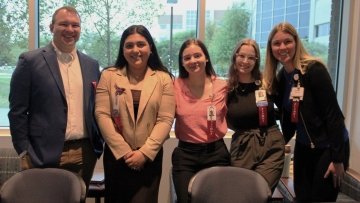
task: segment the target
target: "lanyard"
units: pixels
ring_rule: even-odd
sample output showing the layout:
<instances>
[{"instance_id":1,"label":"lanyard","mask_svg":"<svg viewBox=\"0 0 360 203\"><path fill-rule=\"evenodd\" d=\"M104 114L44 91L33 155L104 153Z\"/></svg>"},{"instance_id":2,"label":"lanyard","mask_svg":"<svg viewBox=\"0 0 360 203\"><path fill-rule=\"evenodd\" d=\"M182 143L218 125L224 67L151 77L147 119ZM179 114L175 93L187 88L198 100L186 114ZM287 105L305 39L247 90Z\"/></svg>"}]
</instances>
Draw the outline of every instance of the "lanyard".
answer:
<instances>
[{"instance_id":1,"label":"lanyard","mask_svg":"<svg viewBox=\"0 0 360 203\"><path fill-rule=\"evenodd\" d=\"M258 110L259 126L264 127L268 125L268 114L267 116L268 110L268 103L267 98L266 91L260 88L261 89L256 90L255 93L256 107L257 105ZM255 83L258 86L262 85L260 80L256 80Z\"/></svg>"},{"instance_id":2,"label":"lanyard","mask_svg":"<svg viewBox=\"0 0 360 203\"><path fill-rule=\"evenodd\" d=\"M214 96L214 91L213 82L211 79L211 93L210 97L211 99L211 103L207 108L207 127L208 135L211 137L215 137L216 121L217 117L216 112L216 107L213 103L215 95Z\"/></svg>"},{"instance_id":3,"label":"lanyard","mask_svg":"<svg viewBox=\"0 0 360 203\"><path fill-rule=\"evenodd\" d=\"M298 120L299 108L299 104L302 99L303 101L304 91L304 87L302 87L299 78L299 74L297 73L293 75L294 81L294 88L293 86L290 93L291 107L291 122L293 123L297 123L299 119Z\"/></svg>"}]
</instances>

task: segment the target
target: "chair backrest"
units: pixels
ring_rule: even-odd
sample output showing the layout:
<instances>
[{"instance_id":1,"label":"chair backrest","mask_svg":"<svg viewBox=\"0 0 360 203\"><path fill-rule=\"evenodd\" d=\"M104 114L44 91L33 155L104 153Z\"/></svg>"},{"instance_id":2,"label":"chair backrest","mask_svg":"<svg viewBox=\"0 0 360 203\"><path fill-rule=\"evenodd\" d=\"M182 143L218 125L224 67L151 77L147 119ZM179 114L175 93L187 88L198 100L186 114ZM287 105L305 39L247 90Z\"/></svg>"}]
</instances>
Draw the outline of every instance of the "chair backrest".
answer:
<instances>
[{"instance_id":1,"label":"chair backrest","mask_svg":"<svg viewBox=\"0 0 360 203\"><path fill-rule=\"evenodd\" d=\"M1 203L77 203L85 201L86 191L86 187L81 177L69 171L55 168L46 168L44 169L34 168L19 172L7 180L0 189Z\"/></svg>"},{"instance_id":2,"label":"chair backrest","mask_svg":"<svg viewBox=\"0 0 360 203\"><path fill-rule=\"evenodd\" d=\"M190 201L192 203L262 203L262 202L266 203L271 197L271 191L266 180L259 174L251 170L235 167L227 166L229 167L213 167L202 170L195 174L190 181L188 189Z\"/></svg>"}]
</instances>

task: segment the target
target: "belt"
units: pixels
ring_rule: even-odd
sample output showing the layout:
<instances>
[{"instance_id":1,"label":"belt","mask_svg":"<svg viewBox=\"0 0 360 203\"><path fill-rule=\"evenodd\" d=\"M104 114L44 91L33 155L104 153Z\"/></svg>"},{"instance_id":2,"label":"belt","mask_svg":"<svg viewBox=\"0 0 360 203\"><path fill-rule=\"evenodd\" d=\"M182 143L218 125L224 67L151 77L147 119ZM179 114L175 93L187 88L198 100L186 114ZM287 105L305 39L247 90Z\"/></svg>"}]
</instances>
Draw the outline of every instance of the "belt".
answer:
<instances>
[{"instance_id":1,"label":"belt","mask_svg":"<svg viewBox=\"0 0 360 203\"><path fill-rule=\"evenodd\" d=\"M280 130L279 129L277 125L276 125L266 128L253 129L245 130L241 130L237 131L233 134L232 139L233 140L237 139L240 136L244 137L243 138L242 142L247 142L255 136L259 141L259 143L262 147L265 143L265 140L267 135L272 132Z\"/></svg>"},{"instance_id":2,"label":"belt","mask_svg":"<svg viewBox=\"0 0 360 203\"><path fill-rule=\"evenodd\" d=\"M178 146L180 148L188 149L193 150L212 150L216 149L217 146L222 146L224 145L224 141L223 139L219 139L219 140L209 143L193 143L182 141L180 139Z\"/></svg>"},{"instance_id":3,"label":"belt","mask_svg":"<svg viewBox=\"0 0 360 203\"><path fill-rule=\"evenodd\" d=\"M66 139L65 144L75 144L89 141L89 138L82 138L80 139L67 140Z\"/></svg>"}]
</instances>

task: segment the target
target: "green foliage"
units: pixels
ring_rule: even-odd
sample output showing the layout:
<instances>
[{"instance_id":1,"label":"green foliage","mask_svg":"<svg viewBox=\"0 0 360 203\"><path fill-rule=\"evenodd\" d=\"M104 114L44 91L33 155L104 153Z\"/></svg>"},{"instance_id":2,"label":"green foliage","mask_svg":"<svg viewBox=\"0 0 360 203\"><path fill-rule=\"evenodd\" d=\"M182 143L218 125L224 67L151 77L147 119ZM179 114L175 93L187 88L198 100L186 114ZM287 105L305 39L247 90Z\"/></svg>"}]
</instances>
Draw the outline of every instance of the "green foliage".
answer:
<instances>
[{"instance_id":1,"label":"green foliage","mask_svg":"<svg viewBox=\"0 0 360 203\"><path fill-rule=\"evenodd\" d=\"M41 0L39 3L39 19L42 19L39 25L40 41L40 46L45 46L53 39L49 27L53 12L58 8L64 5L70 5L76 7L80 14L82 22L82 34L78 46L79 50L83 51L90 55L94 58L99 60L101 66L104 67L113 64L117 56L120 37L123 30L127 27L133 24L142 24L150 28L153 23L155 18L163 13L163 6L158 0L138 0L134 1L122 0L83 0L49 1ZM23 0L0 0L0 31L1 29L0 40L1 45L0 54L0 66L15 66L20 53L28 50L28 4ZM11 73L0 71L0 107L8 108L8 96Z\"/></svg>"},{"instance_id":2,"label":"green foliage","mask_svg":"<svg viewBox=\"0 0 360 203\"><path fill-rule=\"evenodd\" d=\"M163 6L158 0L138 0L134 1L122 0L84 0L48 1L42 0L38 2L40 8L39 19L43 22L39 25L40 31L40 45L43 46L51 42L52 36L49 30L49 25L53 12L64 4L76 7L80 13L82 22L82 33L78 46L79 50L83 51L98 60L101 66L105 67L113 64L117 56L121 34L125 28L133 24L142 24L150 28L154 22L154 18L164 13ZM226 11L221 19L218 18L213 21L206 22L205 39L205 43L208 47L211 59L218 75L223 76L227 74L232 52L238 41L248 36L250 25L250 13L245 9L244 4L233 4L230 9ZM15 66L19 54L27 49L28 43L28 8L24 0L0 0L0 41L1 45L0 54L0 66L8 65ZM181 45L186 39L196 37L194 29L193 31L174 33L172 43L172 50L170 54L170 40L164 40L156 43L159 54L164 64L176 75L178 68L178 53ZM322 59L327 64L328 46L318 43L304 41L304 45L311 54ZM0 106L8 106L7 102L10 74L6 74L0 73ZM261 49L261 64L264 64L265 56L265 49Z\"/></svg>"},{"instance_id":3,"label":"green foliage","mask_svg":"<svg viewBox=\"0 0 360 203\"><path fill-rule=\"evenodd\" d=\"M119 44L120 40L119 34L112 33L111 36L113 36L110 40L111 47L106 47L106 42L105 44L103 40L95 33L83 33L81 37L82 41L78 43L79 50L91 56L94 56L98 60L100 65L103 67L109 66L114 64L118 53ZM110 50L110 54L111 54L110 58L106 57L108 53L104 52L109 48Z\"/></svg>"},{"instance_id":4,"label":"green foliage","mask_svg":"<svg viewBox=\"0 0 360 203\"><path fill-rule=\"evenodd\" d=\"M15 65L17 60L17 55L22 52L27 48L27 43L24 43L27 38L28 32L24 28L28 27L26 23L27 18L25 14L27 7L16 6L17 4L22 5L17 1L0 0L0 28L1 32L0 37L0 42L1 46L0 53L0 66L4 66Z\"/></svg>"},{"instance_id":5,"label":"green foliage","mask_svg":"<svg viewBox=\"0 0 360 203\"><path fill-rule=\"evenodd\" d=\"M11 75L7 73L2 73L4 72L0 70L0 108L7 108L9 107L8 100L8 95L10 88L9 89L10 79Z\"/></svg>"},{"instance_id":6,"label":"green foliage","mask_svg":"<svg viewBox=\"0 0 360 203\"><path fill-rule=\"evenodd\" d=\"M0 0L0 28L1 32L0 37L0 42L1 46L0 53L0 108L9 108L8 99L9 87L11 75L13 69L10 67L14 67L16 63L19 54L27 49L27 37L28 33L27 16L27 5L19 0Z\"/></svg>"},{"instance_id":7,"label":"green foliage","mask_svg":"<svg viewBox=\"0 0 360 203\"><path fill-rule=\"evenodd\" d=\"M311 55L319 58L326 64L327 64L328 56L328 46L325 45L317 42L309 42L304 40L302 41L305 48Z\"/></svg>"},{"instance_id":8,"label":"green foliage","mask_svg":"<svg viewBox=\"0 0 360 203\"><path fill-rule=\"evenodd\" d=\"M84 46L83 49L90 50L87 52L99 61L101 66L105 67L113 64L117 56L118 47L122 31L126 29L129 26L135 24L142 24L150 29L154 21L154 18L162 13L162 4L155 0L139 0L135 1L121 0L100 0L96 1L88 0L77 0L78 5L78 9L82 11L81 15L88 24L83 26L82 41ZM92 48L92 50L87 48Z\"/></svg>"},{"instance_id":9,"label":"green foliage","mask_svg":"<svg viewBox=\"0 0 360 203\"><path fill-rule=\"evenodd\" d=\"M206 21L205 39L204 43L207 44L208 44L212 41L214 37L214 35L216 31L216 23L212 21L208 21L207 23ZM207 43L208 41L209 43Z\"/></svg>"},{"instance_id":10,"label":"green foliage","mask_svg":"<svg viewBox=\"0 0 360 203\"><path fill-rule=\"evenodd\" d=\"M39 22L39 33L41 33L40 36L39 43L41 47L46 45L51 41L52 37L49 26L51 22L53 12L58 8L62 6L62 2L60 1L39 1L39 8L47 8L45 9L39 9L39 19L41 19ZM70 5L72 4L68 4L66 5Z\"/></svg>"},{"instance_id":11,"label":"green foliage","mask_svg":"<svg viewBox=\"0 0 360 203\"><path fill-rule=\"evenodd\" d=\"M7 27L6 28L11 30L11 34L8 38L8 43L16 43L16 41L20 40L27 39L28 35L28 7L26 3L25 4L23 0L0 0L0 11L1 23L6 23L1 27L3 28Z\"/></svg>"},{"instance_id":12,"label":"green foliage","mask_svg":"<svg viewBox=\"0 0 360 203\"><path fill-rule=\"evenodd\" d=\"M181 46L183 42L190 38L194 38L195 36L195 30L191 30L193 31L181 32L174 34L173 39L172 52L170 55L170 40L163 40L160 42L156 43L156 46L159 53L161 59L165 66L167 66L170 71L175 75L177 75L178 67L178 53Z\"/></svg>"},{"instance_id":13,"label":"green foliage","mask_svg":"<svg viewBox=\"0 0 360 203\"><path fill-rule=\"evenodd\" d=\"M260 69L263 73L264 69L266 56L266 47L264 48L260 48Z\"/></svg>"},{"instance_id":14,"label":"green foliage","mask_svg":"<svg viewBox=\"0 0 360 203\"><path fill-rule=\"evenodd\" d=\"M113 64L117 56L118 46L122 31L126 29L129 26L135 24L142 24L150 28L154 22L154 18L162 14L163 10L162 4L156 0L138 0L134 1L122 0L99 0L95 1L91 0L68 0L66 4L76 7L80 14L82 23L82 33L77 47L99 61L101 66L105 67ZM48 8L46 9L40 9L40 19L50 19L45 22L49 23L53 12L59 7L63 6L63 2L49 1L40 1L40 8ZM52 37L47 24L42 24L40 27L41 38L40 43L42 47L51 41L51 37Z\"/></svg>"},{"instance_id":15,"label":"green foliage","mask_svg":"<svg viewBox=\"0 0 360 203\"><path fill-rule=\"evenodd\" d=\"M215 26L215 28L211 27L212 28L208 30L208 34L211 38L211 42L207 40L207 42L211 56L211 59L216 69L218 75L222 76L226 75L232 53L232 52L238 41L244 38L248 35L248 31L250 18L250 14L244 7L244 3L240 4L233 4L231 8L225 12L223 17ZM212 31L215 30L216 32Z\"/></svg>"},{"instance_id":16,"label":"green foliage","mask_svg":"<svg viewBox=\"0 0 360 203\"><path fill-rule=\"evenodd\" d=\"M327 64L328 58L328 46L325 45L317 42L308 42L308 41L303 39L302 42L304 46L304 47L308 52L311 55L320 59L326 64ZM263 70L265 62L266 54L266 47L260 49L261 60L261 64L260 69Z\"/></svg>"},{"instance_id":17,"label":"green foliage","mask_svg":"<svg viewBox=\"0 0 360 203\"><path fill-rule=\"evenodd\" d=\"M12 56L10 54L9 56L10 48L11 48L9 43L8 42L9 39L11 35L11 31L7 24L4 20L5 16L4 17L5 11L4 5L0 4L0 28L1 32L0 39L0 43L2 46L2 48L0 50L0 65L2 65L9 64L11 60Z\"/></svg>"}]
</instances>

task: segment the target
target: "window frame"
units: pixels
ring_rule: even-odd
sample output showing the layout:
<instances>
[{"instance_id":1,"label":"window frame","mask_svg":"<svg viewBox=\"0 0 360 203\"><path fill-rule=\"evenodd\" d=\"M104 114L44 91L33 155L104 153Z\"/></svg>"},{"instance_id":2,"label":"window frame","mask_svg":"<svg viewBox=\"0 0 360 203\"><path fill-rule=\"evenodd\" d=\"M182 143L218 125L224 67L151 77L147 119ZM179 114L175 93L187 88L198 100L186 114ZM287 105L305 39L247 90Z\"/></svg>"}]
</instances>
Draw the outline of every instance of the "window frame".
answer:
<instances>
[{"instance_id":1,"label":"window frame","mask_svg":"<svg viewBox=\"0 0 360 203\"><path fill-rule=\"evenodd\" d=\"M39 12L37 12L39 8L39 0L28 0L29 12L29 33L28 46L29 50L35 49L39 47ZM333 84L336 90L343 88L345 75L343 70L339 69L340 63L339 61L346 56L339 54L340 50L344 49L342 43L341 45L339 41L342 34L338 33L336 39L333 43L338 43L337 49L329 49L334 51L335 53L331 54L339 57L335 57L336 60L331 64L335 64L336 74L336 82ZM196 30L196 35L200 40L205 40L205 32L206 0L197 0L198 9L197 10L197 16L198 20ZM346 26L350 20L351 19L344 19L342 15L348 13L341 10L338 14L337 21L343 20L342 24L337 22L343 33L351 29ZM341 104L344 99L344 95L343 95L342 91L337 91L338 99ZM0 126L0 137L4 133L3 130L9 129L9 126ZM334 6L338 6L343 4L343 0L342 1L332 0ZM5 134L10 134L8 130ZM329 58L335 58L333 57L329 57ZM348 10L352 8L348 8Z\"/></svg>"}]
</instances>

